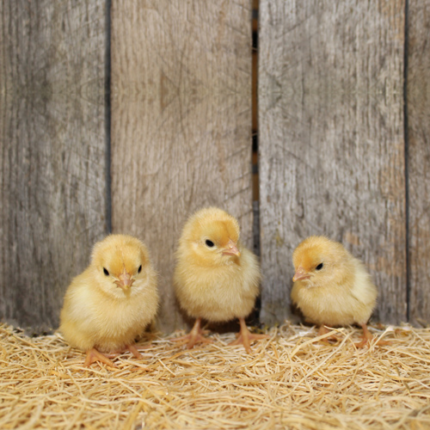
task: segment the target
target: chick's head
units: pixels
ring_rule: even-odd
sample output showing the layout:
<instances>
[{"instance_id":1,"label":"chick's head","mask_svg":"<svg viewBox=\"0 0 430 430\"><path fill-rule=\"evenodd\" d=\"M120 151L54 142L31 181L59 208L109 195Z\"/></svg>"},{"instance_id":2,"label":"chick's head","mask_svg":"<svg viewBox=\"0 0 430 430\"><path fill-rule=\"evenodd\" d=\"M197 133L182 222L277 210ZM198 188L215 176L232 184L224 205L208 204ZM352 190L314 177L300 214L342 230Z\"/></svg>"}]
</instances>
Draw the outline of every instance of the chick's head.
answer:
<instances>
[{"instance_id":1,"label":"chick's head","mask_svg":"<svg viewBox=\"0 0 430 430\"><path fill-rule=\"evenodd\" d=\"M111 235L95 245L92 254L92 258L91 265L95 273L96 278L101 288L109 294L122 297L134 290L142 288L147 278L150 264L148 252L146 247L142 242L132 236L119 235Z\"/></svg>"},{"instance_id":2,"label":"chick's head","mask_svg":"<svg viewBox=\"0 0 430 430\"><path fill-rule=\"evenodd\" d=\"M338 283L348 276L350 268L349 261L351 257L344 247L339 243L332 241L325 237L321 236L311 236L304 240L295 250L293 254L293 261L295 272L293 282L300 281L304 282L308 287L329 285L334 282Z\"/></svg>"},{"instance_id":3,"label":"chick's head","mask_svg":"<svg viewBox=\"0 0 430 430\"><path fill-rule=\"evenodd\" d=\"M200 265L214 266L233 263L240 257L239 242L240 229L237 220L226 212L217 208L205 208L194 214L185 225L180 241L180 246L178 252L180 256L184 252L194 258L194 262Z\"/></svg>"}]
</instances>

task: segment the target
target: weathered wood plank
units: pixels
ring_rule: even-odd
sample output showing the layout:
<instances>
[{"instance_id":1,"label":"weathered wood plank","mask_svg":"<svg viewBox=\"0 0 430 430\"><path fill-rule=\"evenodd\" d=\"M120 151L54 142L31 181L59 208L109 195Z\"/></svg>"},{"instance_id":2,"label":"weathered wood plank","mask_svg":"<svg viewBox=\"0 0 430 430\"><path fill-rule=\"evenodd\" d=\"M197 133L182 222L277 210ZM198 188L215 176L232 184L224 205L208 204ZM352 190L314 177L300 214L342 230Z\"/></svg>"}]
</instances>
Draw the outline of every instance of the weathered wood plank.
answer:
<instances>
[{"instance_id":1,"label":"weathered wood plank","mask_svg":"<svg viewBox=\"0 0 430 430\"><path fill-rule=\"evenodd\" d=\"M408 44L407 48L408 58L407 76L408 158L409 221L410 271L410 320L415 324L421 321L430 322L430 292L429 288L430 280L430 0L418 1L409 1L408 26Z\"/></svg>"},{"instance_id":2,"label":"weathered wood plank","mask_svg":"<svg viewBox=\"0 0 430 430\"><path fill-rule=\"evenodd\" d=\"M280 321L290 315L290 289L293 270L291 259L294 248L309 234L323 234L344 243L353 254L362 259L370 270L380 293L375 319L388 323L405 321L406 313L405 196L403 116L404 0L361 2L351 0L340 2L322 2L295 0L260 0L259 98L261 243L264 280L261 317L264 322Z\"/></svg>"},{"instance_id":3,"label":"weathered wood plank","mask_svg":"<svg viewBox=\"0 0 430 430\"><path fill-rule=\"evenodd\" d=\"M38 331L57 326L64 291L73 276L77 275L87 264L92 244L105 233L106 200L105 195L105 115L104 98L106 39L105 0L49 1L4 0L0 4L0 137L0 317Z\"/></svg>"},{"instance_id":4,"label":"weathered wood plank","mask_svg":"<svg viewBox=\"0 0 430 430\"><path fill-rule=\"evenodd\" d=\"M162 299L159 320L161 329L170 330L183 325L182 317L178 312L172 287L174 253L181 230L187 217L198 208L209 205L220 206L239 218L244 242L252 246L251 123L251 0L214 2L150 1L113 2L112 17L112 224L114 231L130 233L144 240L150 249L155 266L159 273L159 285Z\"/></svg>"}]
</instances>

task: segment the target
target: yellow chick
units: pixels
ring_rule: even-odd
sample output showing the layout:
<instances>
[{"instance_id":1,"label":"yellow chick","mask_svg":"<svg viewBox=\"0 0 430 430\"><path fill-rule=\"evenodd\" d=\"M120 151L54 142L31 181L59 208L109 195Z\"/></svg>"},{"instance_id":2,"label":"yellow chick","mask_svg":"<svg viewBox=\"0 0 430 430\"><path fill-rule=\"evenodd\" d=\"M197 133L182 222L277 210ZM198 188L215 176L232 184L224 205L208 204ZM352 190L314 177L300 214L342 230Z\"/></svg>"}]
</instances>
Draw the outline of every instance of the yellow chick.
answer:
<instances>
[{"instance_id":1,"label":"yellow chick","mask_svg":"<svg viewBox=\"0 0 430 430\"><path fill-rule=\"evenodd\" d=\"M349 253L341 244L320 236L311 236L304 240L295 250L293 254L293 263L295 268L294 283L291 294L291 298L309 321L320 326L320 335L327 332L324 326L342 326L357 323L363 328L363 340L355 346L364 347L372 338L367 327L367 322L376 304L377 290L363 264Z\"/></svg>"},{"instance_id":2,"label":"yellow chick","mask_svg":"<svg viewBox=\"0 0 430 430\"><path fill-rule=\"evenodd\" d=\"M240 324L240 334L237 340L230 344L243 344L247 352L251 351L250 345L251 341L270 336L251 334L246 326L245 317L249 315L254 306L255 300L259 292L260 272L257 257L239 242L239 226L236 219L221 209L211 207L200 210L191 217L185 225L179 241L179 245L176 256L177 262L174 274L174 284L177 297L181 306L188 314L196 319L195 324L189 335L180 338L188 340L188 348L192 348L197 342L211 342L202 336L201 323L202 318L211 322L226 322L238 317Z\"/></svg>"},{"instance_id":3,"label":"yellow chick","mask_svg":"<svg viewBox=\"0 0 430 430\"><path fill-rule=\"evenodd\" d=\"M85 366L89 366L96 360L115 367L111 360L101 353L128 349L137 359L142 357L134 345L136 337L142 333L145 327L155 316L158 306L158 298L156 273L152 267L146 246L136 238L118 234L109 236L94 245L90 266L82 273L73 279L67 290L61 315L60 330L69 344L87 352Z\"/></svg>"}]
</instances>

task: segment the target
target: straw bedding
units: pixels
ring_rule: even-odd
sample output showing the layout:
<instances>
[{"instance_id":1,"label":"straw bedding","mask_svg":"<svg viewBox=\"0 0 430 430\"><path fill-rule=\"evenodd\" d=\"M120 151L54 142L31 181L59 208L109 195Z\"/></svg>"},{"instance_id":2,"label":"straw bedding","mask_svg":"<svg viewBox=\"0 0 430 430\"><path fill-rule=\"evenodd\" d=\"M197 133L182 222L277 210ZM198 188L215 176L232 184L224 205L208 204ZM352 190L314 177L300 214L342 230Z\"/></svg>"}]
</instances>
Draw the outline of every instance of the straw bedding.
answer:
<instances>
[{"instance_id":1,"label":"straw bedding","mask_svg":"<svg viewBox=\"0 0 430 430\"><path fill-rule=\"evenodd\" d=\"M318 337L315 328L286 325L269 330L273 338L254 344L252 355L246 354L242 346L226 347L227 343L235 338L233 334L212 335L215 343L189 350L168 340L178 334L154 338L150 347L143 351L144 360L136 360L128 352L115 358L118 370L95 364L89 369L83 368L84 354L68 347L59 335L30 338L12 327L0 325L1 352L0 429L66 428L159 429L324 429L430 429L430 328L417 329L408 326L372 329L375 336L391 341L391 345L355 350L353 343L359 340L360 330L353 328L337 329L339 341L332 343Z\"/></svg>"}]
</instances>

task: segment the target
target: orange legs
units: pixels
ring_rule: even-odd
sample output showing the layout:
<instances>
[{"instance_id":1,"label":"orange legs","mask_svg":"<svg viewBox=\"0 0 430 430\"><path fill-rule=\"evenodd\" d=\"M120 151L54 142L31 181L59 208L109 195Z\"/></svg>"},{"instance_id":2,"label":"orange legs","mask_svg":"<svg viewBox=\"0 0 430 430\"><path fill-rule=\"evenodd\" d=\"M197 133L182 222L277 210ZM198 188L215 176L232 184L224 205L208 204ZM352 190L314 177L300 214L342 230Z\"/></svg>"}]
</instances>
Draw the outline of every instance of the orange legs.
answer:
<instances>
[{"instance_id":1,"label":"orange legs","mask_svg":"<svg viewBox=\"0 0 430 430\"><path fill-rule=\"evenodd\" d=\"M369 331L367 327L367 324L362 324L361 326L363 330L362 341L358 343L354 344L356 348L363 348L370 343L373 338L372 334Z\"/></svg>"},{"instance_id":2,"label":"orange legs","mask_svg":"<svg viewBox=\"0 0 430 430\"><path fill-rule=\"evenodd\" d=\"M188 349L192 349L195 344L200 342L205 343L212 343L213 341L204 337L203 334L205 334L203 330L201 328L201 318L197 318L193 327L189 334L187 335L172 339L171 340L176 342L177 341L188 341L187 346Z\"/></svg>"},{"instance_id":3,"label":"orange legs","mask_svg":"<svg viewBox=\"0 0 430 430\"><path fill-rule=\"evenodd\" d=\"M251 347L251 342L257 340L270 338L270 336L268 335L252 334L248 329L245 322L245 318L239 318L240 324L240 332L238 338L234 341L228 345L234 345L243 344L247 352L250 353L252 352ZM206 343L212 343L213 341L204 337L203 335L204 333L201 329L201 318L197 318L193 328L188 335L172 339L172 341L188 341L187 348L190 349L197 343L201 342Z\"/></svg>"},{"instance_id":4,"label":"orange legs","mask_svg":"<svg viewBox=\"0 0 430 430\"><path fill-rule=\"evenodd\" d=\"M339 337L334 334L324 339L320 340L320 342L324 343L329 344L328 340L333 340L338 341L340 340ZM319 326L318 335L319 336L329 333L330 330L324 325Z\"/></svg>"},{"instance_id":5,"label":"orange legs","mask_svg":"<svg viewBox=\"0 0 430 430\"><path fill-rule=\"evenodd\" d=\"M87 351L86 359L84 365L85 367L89 367L92 363L99 361L108 365L109 366L116 368L117 366L107 357L98 351L94 348L91 348L93 349Z\"/></svg>"},{"instance_id":6,"label":"orange legs","mask_svg":"<svg viewBox=\"0 0 430 430\"><path fill-rule=\"evenodd\" d=\"M362 348L369 344L373 338L372 334L368 331L367 324L362 324L361 326L363 330L363 338L361 342L355 344L356 349L357 348ZM392 343L388 341L379 341L375 344L380 346L383 345L389 345Z\"/></svg>"},{"instance_id":7,"label":"orange legs","mask_svg":"<svg viewBox=\"0 0 430 430\"><path fill-rule=\"evenodd\" d=\"M245 322L245 318L239 318L240 326L240 332L238 338L234 341L228 345L234 345L243 344L245 349L248 354L252 352L250 345L252 341L257 340L270 338L270 336L268 335L252 334L248 329Z\"/></svg>"},{"instance_id":8,"label":"orange legs","mask_svg":"<svg viewBox=\"0 0 430 430\"><path fill-rule=\"evenodd\" d=\"M139 359L143 358L138 349L133 345L127 345L124 349L120 351L115 351L105 355L101 353L97 350L93 348L87 351L86 359L84 365L85 367L89 367L92 364L98 361L104 363L109 366L113 367L117 367L107 356L112 358L117 356L127 350L133 354L135 358Z\"/></svg>"},{"instance_id":9,"label":"orange legs","mask_svg":"<svg viewBox=\"0 0 430 430\"><path fill-rule=\"evenodd\" d=\"M126 348L127 349L133 354L135 358L140 359L144 358L143 357L140 353L138 349L133 345L127 345Z\"/></svg>"},{"instance_id":10,"label":"orange legs","mask_svg":"<svg viewBox=\"0 0 430 430\"><path fill-rule=\"evenodd\" d=\"M127 351L127 350L133 354L135 358L141 359L143 358L139 351L142 350L146 349L150 347L150 345L142 346L138 349L135 345L131 344L130 345L126 345L124 348L119 350L113 351L107 354L108 357L111 358L117 357L118 355L122 354Z\"/></svg>"},{"instance_id":11,"label":"orange legs","mask_svg":"<svg viewBox=\"0 0 430 430\"><path fill-rule=\"evenodd\" d=\"M367 324L361 324L361 326L363 330L362 341L358 343L354 344L356 348L363 348L368 345L369 345L373 338L372 334L370 333L368 329ZM318 335L320 336L325 334L329 332L329 330L323 325L319 327ZM333 335L325 339L321 340L321 342L326 343L330 339L340 340L337 336ZM390 345L391 343L387 341L379 341L378 340L377 345Z\"/></svg>"}]
</instances>

